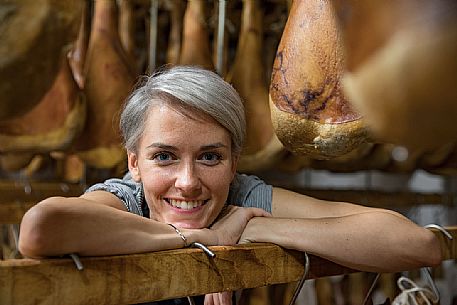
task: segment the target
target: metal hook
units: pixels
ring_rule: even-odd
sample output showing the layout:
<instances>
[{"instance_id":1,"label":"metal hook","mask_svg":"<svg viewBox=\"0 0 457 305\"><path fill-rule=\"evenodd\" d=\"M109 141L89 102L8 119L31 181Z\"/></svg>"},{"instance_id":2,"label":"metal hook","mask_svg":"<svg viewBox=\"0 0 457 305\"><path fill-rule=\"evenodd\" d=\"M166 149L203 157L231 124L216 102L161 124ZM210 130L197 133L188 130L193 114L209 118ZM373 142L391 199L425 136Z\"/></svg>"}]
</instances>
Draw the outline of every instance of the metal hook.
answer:
<instances>
[{"instance_id":1,"label":"metal hook","mask_svg":"<svg viewBox=\"0 0 457 305\"><path fill-rule=\"evenodd\" d=\"M453 240L453 238L451 234L445 229L441 226L436 224L429 224L423 227L428 229L433 228L434 228L438 230L444 234L449 240Z\"/></svg>"},{"instance_id":2,"label":"metal hook","mask_svg":"<svg viewBox=\"0 0 457 305\"><path fill-rule=\"evenodd\" d=\"M217 255L209 249L204 245L200 243L196 242L194 242L190 244L189 247L194 248L198 248L202 250L209 258L213 258ZM195 303L192 297L188 295L187 299L190 305L195 305Z\"/></svg>"},{"instance_id":3,"label":"metal hook","mask_svg":"<svg viewBox=\"0 0 457 305\"><path fill-rule=\"evenodd\" d=\"M425 267L420 269L421 275L426 278L435 296L436 301L437 302L433 301L435 303L439 302L440 298L440 296L439 291L431 275L431 268ZM454 240L452 236L446 229L439 225L435 224L429 224L423 227L429 229L433 228L438 230L445 236L450 240Z\"/></svg>"},{"instance_id":4,"label":"metal hook","mask_svg":"<svg viewBox=\"0 0 457 305\"><path fill-rule=\"evenodd\" d=\"M77 254L70 254L70 256L74 262L76 266L76 268L80 271L84 269L84 268Z\"/></svg>"},{"instance_id":5,"label":"metal hook","mask_svg":"<svg viewBox=\"0 0 457 305\"><path fill-rule=\"evenodd\" d=\"M430 285L435 298L435 299L431 301L434 303L438 303L440 299L440 294L432 277L430 268L426 267L422 268L420 270L421 275L426 278L426 279Z\"/></svg>"},{"instance_id":6,"label":"metal hook","mask_svg":"<svg viewBox=\"0 0 457 305\"><path fill-rule=\"evenodd\" d=\"M381 274L379 273L378 272L374 279L368 291L362 304L363 305L367 304L368 300L372 293L374 289L376 284L378 281Z\"/></svg>"},{"instance_id":7,"label":"metal hook","mask_svg":"<svg viewBox=\"0 0 457 305\"><path fill-rule=\"evenodd\" d=\"M195 305L195 303L192 297L190 296L188 296L187 299L189 303L189 305Z\"/></svg>"},{"instance_id":8,"label":"metal hook","mask_svg":"<svg viewBox=\"0 0 457 305\"><path fill-rule=\"evenodd\" d=\"M305 260L305 268L304 273L302 277L296 287L293 295L291 300L290 301L289 305L293 305L295 302L306 280L306 278L309 272L310 265L309 258L306 252L304 252Z\"/></svg>"},{"instance_id":9,"label":"metal hook","mask_svg":"<svg viewBox=\"0 0 457 305\"><path fill-rule=\"evenodd\" d=\"M194 242L190 244L189 247L194 248L198 248L204 251L205 254L210 258L215 258L216 254L209 249L204 245L198 242Z\"/></svg>"}]
</instances>

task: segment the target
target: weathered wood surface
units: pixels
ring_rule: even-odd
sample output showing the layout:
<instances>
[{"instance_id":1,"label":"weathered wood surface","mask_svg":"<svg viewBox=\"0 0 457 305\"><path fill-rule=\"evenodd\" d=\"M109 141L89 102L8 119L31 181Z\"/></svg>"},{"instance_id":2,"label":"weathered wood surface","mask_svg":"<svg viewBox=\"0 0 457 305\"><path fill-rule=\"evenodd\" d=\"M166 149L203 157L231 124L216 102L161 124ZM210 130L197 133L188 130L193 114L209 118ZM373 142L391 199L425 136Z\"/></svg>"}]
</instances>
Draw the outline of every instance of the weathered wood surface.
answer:
<instances>
[{"instance_id":1,"label":"weathered wood surface","mask_svg":"<svg viewBox=\"0 0 457 305\"><path fill-rule=\"evenodd\" d=\"M234 290L246 287L256 287L298 280L303 272L303 254L293 251L285 251L277 246L264 244L228 247L211 247L216 254L216 259L209 259L201 250L191 249L164 251L145 254L80 259L84 266L84 271L78 271L71 259L35 260L12 260L0 262L0 304L61 304L63 297L67 304L125 304L150 301L227 290ZM313 264L312 276L319 276L325 269L322 261Z\"/></svg>"},{"instance_id":2,"label":"weathered wood surface","mask_svg":"<svg viewBox=\"0 0 457 305\"><path fill-rule=\"evenodd\" d=\"M127 304L202 294L219 291L258 287L273 284L298 281L304 272L304 253L285 249L271 244L250 244L246 245L210 247L217 254L214 259L208 258L201 250L193 249L172 250L133 255L81 258L84 270L78 271L71 259L57 259L35 260L29 259L0 261L0 304L20 305L35 304L62 304L62 298L67 305L78 304ZM310 256L311 266L308 278L317 278L332 275L357 272L318 257ZM451 242L440 232L433 230L439 238L445 259L457 259L457 226L447 228L454 238Z\"/></svg>"}]
</instances>

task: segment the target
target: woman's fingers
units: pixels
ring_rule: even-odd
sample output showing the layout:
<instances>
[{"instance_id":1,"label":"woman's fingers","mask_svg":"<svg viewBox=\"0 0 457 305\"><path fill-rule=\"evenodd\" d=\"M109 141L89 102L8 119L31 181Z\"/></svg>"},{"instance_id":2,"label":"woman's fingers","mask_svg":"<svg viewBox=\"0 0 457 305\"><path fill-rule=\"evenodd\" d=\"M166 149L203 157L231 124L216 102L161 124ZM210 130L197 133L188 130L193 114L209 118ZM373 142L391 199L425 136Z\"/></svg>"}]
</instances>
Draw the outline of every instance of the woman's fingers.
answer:
<instances>
[{"instance_id":1,"label":"woman's fingers","mask_svg":"<svg viewBox=\"0 0 457 305\"><path fill-rule=\"evenodd\" d=\"M217 235L218 245L233 245L237 243L247 224L253 217L265 217L272 216L264 210L257 208L246 208L229 205L224 207L224 209L219 217L216 222L212 225L211 229L215 231L216 235Z\"/></svg>"},{"instance_id":2,"label":"woman's fingers","mask_svg":"<svg viewBox=\"0 0 457 305\"><path fill-rule=\"evenodd\" d=\"M259 208L246 208L250 210L252 214L251 218L254 217L271 217L272 215L264 210Z\"/></svg>"},{"instance_id":3,"label":"woman's fingers","mask_svg":"<svg viewBox=\"0 0 457 305\"><path fill-rule=\"evenodd\" d=\"M228 292L214 293L205 295L204 304L205 305L232 305L232 296L233 292L229 291Z\"/></svg>"},{"instance_id":4,"label":"woman's fingers","mask_svg":"<svg viewBox=\"0 0 457 305\"><path fill-rule=\"evenodd\" d=\"M215 305L213 297L213 294L206 294L204 300L204 305Z\"/></svg>"}]
</instances>

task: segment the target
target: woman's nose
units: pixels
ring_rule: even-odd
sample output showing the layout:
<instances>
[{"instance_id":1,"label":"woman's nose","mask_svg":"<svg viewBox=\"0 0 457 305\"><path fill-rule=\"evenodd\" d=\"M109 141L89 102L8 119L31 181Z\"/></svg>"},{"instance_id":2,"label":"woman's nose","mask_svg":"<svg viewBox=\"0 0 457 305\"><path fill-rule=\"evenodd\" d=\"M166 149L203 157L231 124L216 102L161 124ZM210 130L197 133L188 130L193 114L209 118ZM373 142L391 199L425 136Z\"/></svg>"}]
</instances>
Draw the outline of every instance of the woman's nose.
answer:
<instances>
[{"instance_id":1,"label":"woman's nose","mask_svg":"<svg viewBox=\"0 0 457 305\"><path fill-rule=\"evenodd\" d=\"M195 195L196 191L200 190L201 182L193 164L183 164L180 170L177 174L175 185L176 188L181 190L184 194L191 195Z\"/></svg>"}]
</instances>

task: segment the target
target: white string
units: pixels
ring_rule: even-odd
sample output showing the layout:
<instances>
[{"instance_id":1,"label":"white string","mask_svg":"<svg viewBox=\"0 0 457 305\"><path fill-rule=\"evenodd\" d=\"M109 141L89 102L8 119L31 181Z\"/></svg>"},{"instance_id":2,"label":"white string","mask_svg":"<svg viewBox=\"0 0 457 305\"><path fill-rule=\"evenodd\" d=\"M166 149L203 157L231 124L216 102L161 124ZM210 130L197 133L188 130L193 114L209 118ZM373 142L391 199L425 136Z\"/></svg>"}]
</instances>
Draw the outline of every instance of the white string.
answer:
<instances>
[{"instance_id":1,"label":"white string","mask_svg":"<svg viewBox=\"0 0 457 305\"><path fill-rule=\"evenodd\" d=\"M432 303L438 303L439 297L429 289L427 288L420 287L414 282L408 278L404 277L400 277L397 282L398 286L402 292L393 300L392 305L418 305L417 299L418 300L422 299L425 303L427 305L432 305ZM423 304L423 302L419 303Z\"/></svg>"}]
</instances>

